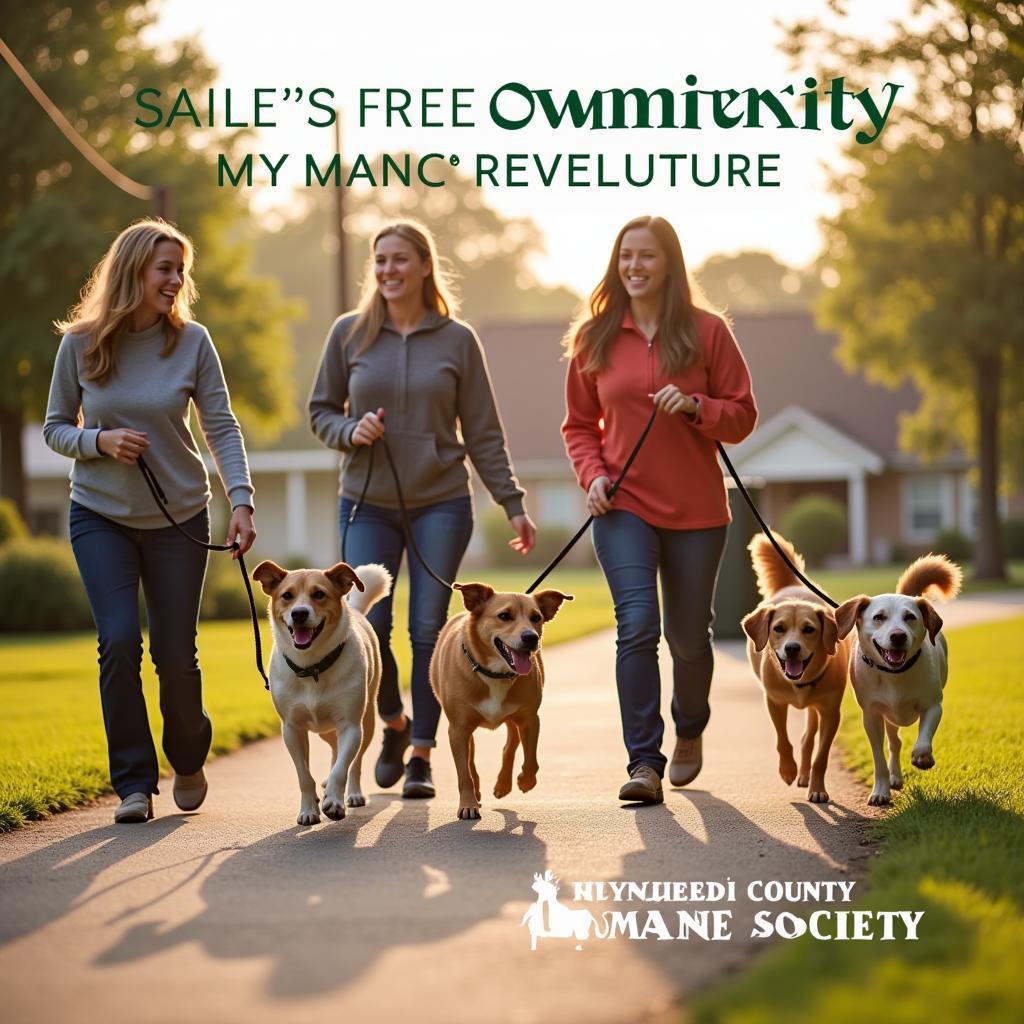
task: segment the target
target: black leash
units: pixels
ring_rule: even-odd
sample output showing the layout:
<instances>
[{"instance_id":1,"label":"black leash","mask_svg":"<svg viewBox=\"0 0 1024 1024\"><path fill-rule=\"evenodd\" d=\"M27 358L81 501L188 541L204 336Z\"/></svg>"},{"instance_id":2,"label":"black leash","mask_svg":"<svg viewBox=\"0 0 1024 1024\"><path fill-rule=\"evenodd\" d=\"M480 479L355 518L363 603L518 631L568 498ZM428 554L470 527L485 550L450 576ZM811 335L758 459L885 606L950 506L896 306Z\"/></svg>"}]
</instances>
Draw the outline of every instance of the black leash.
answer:
<instances>
[{"instance_id":1,"label":"black leash","mask_svg":"<svg viewBox=\"0 0 1024 1024\"><path fill-rule=\"evenodd\" d=\"M166 495L154 474L140 454L137 464L162 514L171 526L193 543L210 551L231 551L238 550L240 546L237 541L229 544L218 545L201 541L187 533L173 518L166 509L167 499ZM257 668L264 682L265 688L269 690L269 681L263 666L262 646L258 623L258 616L253 593L242 553L240 552L237 560L246 590L249 604L254 636Z\"/></svg>"}]
</instances>

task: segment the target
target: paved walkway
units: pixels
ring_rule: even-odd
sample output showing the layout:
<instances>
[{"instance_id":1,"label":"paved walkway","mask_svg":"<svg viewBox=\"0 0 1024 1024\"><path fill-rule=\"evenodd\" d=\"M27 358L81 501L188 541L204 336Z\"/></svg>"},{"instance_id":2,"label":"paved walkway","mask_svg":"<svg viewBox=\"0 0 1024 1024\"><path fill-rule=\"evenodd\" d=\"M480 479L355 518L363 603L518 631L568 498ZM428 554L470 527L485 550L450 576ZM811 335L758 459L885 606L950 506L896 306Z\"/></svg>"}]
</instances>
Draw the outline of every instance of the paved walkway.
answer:
<instances>
[{"instance_id":1,"label":"paved walkway","mask_svg":"<svg viewBox=\"0 0 1024 1024\"><path fill-rule=\"evenodd\" d=\"M685 994L743 963L760 943L748 937L755 906L741 898L734 907L733 941L583 941L543 939L534 953L520 921L533 900L533 874L550 869L562 878L561 900L570 901L574 880L735 881L740 889L751 879L843 880L856 878L866 856L865 829L876 813L865 804L866 790L837 767L830 769L828 806L810 805L776 775L773 733L739 642L720 643L704 771L693 788L668 792L664 806L624 810L614 798L625 771L611 677L614 639L606 632L548 651L538 789L497 802L486 796L482 821L457 822L454 771L446 748L436 760L437 800L404 803L393 794L370 791L370 802L343 821L300 830L294 823L298 800L293 767L279 739L264 741L211 764L211 795L199 815L177 813L168 791L156 799L157 819L144 826L112 826L110 800L0 838L0 979L5 1021L128 1024L199 1019L220 1022L330 1022L378 1019L459 1022L667 1020ZM948 624L1022 611L1020 603L994 598L983 615L972 598L945 607ZM478 738L478 761L487 794L499 761L500 735Z\"/></svg>"}]
</instances>

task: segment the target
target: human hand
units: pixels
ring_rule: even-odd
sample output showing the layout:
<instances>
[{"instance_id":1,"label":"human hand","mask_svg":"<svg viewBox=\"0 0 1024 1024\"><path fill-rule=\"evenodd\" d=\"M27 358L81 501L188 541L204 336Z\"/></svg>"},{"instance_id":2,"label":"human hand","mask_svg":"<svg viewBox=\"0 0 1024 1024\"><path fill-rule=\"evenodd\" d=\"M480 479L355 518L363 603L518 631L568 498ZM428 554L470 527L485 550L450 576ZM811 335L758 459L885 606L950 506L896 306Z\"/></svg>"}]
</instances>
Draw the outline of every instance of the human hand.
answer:
<instances>
[{"instance_id":1,"label":"human hand","mask_svg":"<svg viewBox=\"0 0 1024 1024\"><path fill-rule=\"evenodd\" d=\"M529 516L525 513L511 517L510 523L518 536L508 542L508 546L515 551L523 555L527 554L535 547L536 528Z\"/></svg>"},{"instance_id":2,"label":"human hand","mask_svg":"<svg viewBox=\"0 0 1024 1024\"><path fill-rule=\"evenodd\" d=\"M351 438L351 442L356 445L371 445L385 433L383 420L384 409L379 407L376 413L367 413L358 421Z\"/></svg>"},{"instance_id":3,"label":"human hand","mask_svg":"<svg viewBox=\"0 0 1024 1024\"><path fill-rule=\"evenodd\" d=\"M130 465L135 464L143 451L149 447L148 435L144 432L137 431L130 428L102 429L97 439L97 447L100 452L113 458L117 461Z\"/></svg>"},{"instance_id":4,"label":"human hand","mask_svg":"<svg viewBox=\"0 0 1024 1024\"><path fill-rule=\"evenodd\" d=\"M608 496L608 490L611 483L610 478L606 476L598 476L591 483L587 497L587 509L590 516L599 517L612 509L612 500Z\"/></svg>"},{"instance_id":5,"label":"human hand","mask_svg":"<svg viewBox=\"0 0 1024 1024\"><path fill-rule=\"evenodd\" d=\"M687 415L695 415L699 407L697 400L690 396L684 394L674 385L668 384L653 395L653 402L656 408L663 412L671 414L681 413Z\"/></svg>"},{"instance_id":6,"label":"human hand","mask_svg":"<svg viewBox=\"0 0 1024 1024\"><path fill-rule=\"evenodd\" d=\"M236 559L249 550L252 546L256 538L256 532L253 522L251 509L244 505L239 505L233 511L228 526L226 543L232 544L237 540L239 547L232 551L232 558Z\"/></svg>"}]
</instances>

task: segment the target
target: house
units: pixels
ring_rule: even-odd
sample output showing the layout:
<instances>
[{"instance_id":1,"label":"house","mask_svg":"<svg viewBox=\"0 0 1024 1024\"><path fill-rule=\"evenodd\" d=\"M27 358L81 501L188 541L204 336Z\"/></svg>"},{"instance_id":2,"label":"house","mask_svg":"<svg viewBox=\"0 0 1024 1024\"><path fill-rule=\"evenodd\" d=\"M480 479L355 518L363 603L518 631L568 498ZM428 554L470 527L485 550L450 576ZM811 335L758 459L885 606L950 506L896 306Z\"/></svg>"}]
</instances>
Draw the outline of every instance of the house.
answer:
<instances>
[{"instance_id":1,"label":"house","mask_svg":"<svg viewBox=\"0 0 1024 1024\"><path fill-rule=\"evenodd\" d=\"M910 382L891 389L844 370L835 358L836 336L817 330L809 313L785 313L736 316L733 328L750 366L760 413L758 427L747 440L729 450L740 475L758 482L759 505L769 522L779 523L789 506L803 494L815 492L834 496L847 510L848 533L844 558L851 563L887 562L896 551L925 550L939 530L956 527L970 538L976 530L977 502L972 480L973 461L960 451L929 465L898 448L899 418L917 407L920 395ZM565 323L496 323L480 329L517 473L529 492L528 507L538 526L576 527L585 517L584 501L562 447L560 425L564 410L563 387L565 368L560 345ZM325 565L337 558L337 454L322 448L310 434L308 446L292 450L251 450L250 463L257 494L260 555ZM38 426L26 433L31 525L36 531L67 534L67 462L44 447ZM222 493L215 487L214 534L227 522ZM480 561L485 556L479 529L466 560ZM490 504L480 483L473 481L478 515ZM1003 515L1024 513L1024 499L1004 502Z\"/></svg>"}]
</instances>

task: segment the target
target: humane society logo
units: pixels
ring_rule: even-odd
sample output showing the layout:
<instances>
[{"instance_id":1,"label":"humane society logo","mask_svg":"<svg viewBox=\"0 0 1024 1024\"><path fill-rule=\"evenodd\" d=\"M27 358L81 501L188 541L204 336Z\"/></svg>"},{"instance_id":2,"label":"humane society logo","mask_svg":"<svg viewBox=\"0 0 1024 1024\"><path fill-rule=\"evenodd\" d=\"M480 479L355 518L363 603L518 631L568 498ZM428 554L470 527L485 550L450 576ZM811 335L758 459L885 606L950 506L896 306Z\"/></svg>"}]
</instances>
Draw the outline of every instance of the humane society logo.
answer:
<instances>
[{"instance_id":1,"label":"humane society logo","mask_svg":"<svg viewBox=\"0 0 1024 1024\"><path fill-rule=\"evenodd\" d=\"M849 880L752 880L737 891L737 884L730 878L723 881L593 881L573 883L573 903L703 904L737 903L739 899L754 906L767 904L810 905L800 914L784 909L758 909L753 915L750 939L794 939L806 934L818 941L915 941L924 911L830 909L819 905L851 902L856 883ZM591 938L603 940L619 937L630 939L729 941L732 937L734 910L725 908L664 910L645 906L641 909L593 911L583 906L573 907L559 900L559 877L550 870L535 874L531 888L537 895L519 924L529 928L531 951L537 951L538 939L575 939L577 951Z\"/></svg>"}]
</instances>

